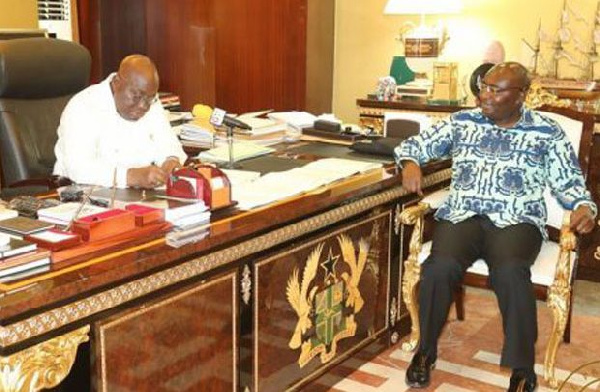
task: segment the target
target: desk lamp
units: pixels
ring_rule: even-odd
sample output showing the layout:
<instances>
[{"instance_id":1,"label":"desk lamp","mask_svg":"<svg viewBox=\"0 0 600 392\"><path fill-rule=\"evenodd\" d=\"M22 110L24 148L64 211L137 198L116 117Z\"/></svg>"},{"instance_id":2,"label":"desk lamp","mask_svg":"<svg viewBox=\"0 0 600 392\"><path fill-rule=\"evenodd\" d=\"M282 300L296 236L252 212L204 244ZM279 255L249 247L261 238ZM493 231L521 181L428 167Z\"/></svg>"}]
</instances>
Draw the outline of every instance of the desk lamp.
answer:
<instances>
[{"instance_id":1,"label":"desk lamp","mask_svg":"<svg viewBox=\"0 0 600 392\"><path fill-rule=\"evenodd\" d=\"M444 44L448 38L446 30L434 27L430 27L425 24L425 15L440 14L459 13L462 9L462 0L388 0L384 10L384 15L420 15L420 25L418 26L411 22L405 22L401 29L400 38L404 41L405 53L405 57L436 57L441 53Z\"/></svg>"}]
</instances>

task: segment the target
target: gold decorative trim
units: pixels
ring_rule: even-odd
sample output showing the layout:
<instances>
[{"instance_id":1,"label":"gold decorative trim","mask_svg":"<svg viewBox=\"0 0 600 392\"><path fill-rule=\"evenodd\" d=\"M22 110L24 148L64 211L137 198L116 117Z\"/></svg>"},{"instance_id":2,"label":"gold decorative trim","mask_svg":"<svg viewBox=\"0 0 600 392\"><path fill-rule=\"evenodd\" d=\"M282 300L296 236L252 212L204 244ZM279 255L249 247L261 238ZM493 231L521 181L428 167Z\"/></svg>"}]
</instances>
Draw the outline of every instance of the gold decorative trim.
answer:
<instances>
[{"instance_id":1,"label":"gold decorative trim","mask_svg":"<svg viewBox=\"0 0 600 392\"><path fill-rule=\"evenodd\" d=\"M375 239L378 226L374 221L370 241L363 237L358 240L358 256L352 239L346 233L338 234L336 239L340 247L342 260L349 268L350 273L344 271L339 278L334 269L340 255L333 255L331 247L324 261L320 262L325 244L325 239L316 245L308 257L301 278L298 267L294 268L287 282L286 295L288 302L296 313L298 320L295 330L288 344L291 349L302 349L297 363L301 368L307 365L314 357L319 356L322 364L330 362L337 354L338 341L355 335L358 326L354 317L362 310L364 302L358 286L364 270L372 243L376 243ZM321 326L330 326L331 320L339 318L341 329L327 328L319 334L319 318L323 318ZM319 270L319 266L326 270L324 285L312 284ZM311 327L317 330L316 337L311 338L303 336ZM352 311L349 315L344 315L344 310Z\"/></svg>"},{"instance_id":2,"label":"gold decorative trim","mask_svg":"<svg viewBox=\"0 0 600 392\"><path fill-rule=\"evenodd\" d=\"M424 215L429 208L428 203L418 203L416 206L410 207L404 210L401 216L402 223L406 225L414 225L413 231L410 240L408 257L404 263L404 268L402 278L402 296L408 310L411 321L411 332L409 338L402 345L403 351L412 351L417 347L420 337L420 332L418 320L418 307L416 287L420 279L420 266L418 258L421 251L424 220Z\"/></svg>"},{"instance_id":3,"label":"gold decorative trim","mask_svg":"<svg viewBox=\"0 0 600 392\"><path fill-rule=\"evenodd\" d=\"M248 305L251 297L252 284L251 277L251 271L248 265L249 264L245 264L243 269L241 283L241 288L242 298L245 305Z\"/></svg>"},{"instance_id":4,"label":"gold decorative trim","mask_svg":"<svg viewBox=\"0 0 600 392\"><path fill-rule=\"evenodd\" d=\"M556 107L570 107L571 101L567 99L559 99L558 97L542 87L539 83L533 82L529 90L525 100L525 105L530 108L534 109L544 105L548 105Z\"/></svg>"},{"instance_id":5,"label":"gold decorative trim","mask_svg":"<svg viewBox=\"0 0 600 392\"><path fill-rule=\"evenodd\" d=\"M395 325L397 313L397 304L396 297L393 297L391 303L389 310L390 316L390 326L392 327Z\"/></svg>"},{"instance_id":6,"label":"gold decorative trim","mask_svg":"<svg viewBox=\"0 0 600 392\"><path fill-rule=\"evenodd\" d=\"M345 205L339 206L323 213L269 232L219 251L213 252L143 278L126 283L103 292L0 328L0 345L5 348L59 328L102 311L113 308L168 286L199 275L254 253L258 253L288 241L331 225L351 217L368 211L379 205L385 204L410 193L398 186L374 195L365 197ZM432 186L447 180L451 174L451 169L446 169L424 177L424 187Z\"/></svg>"},{"instance_id":7,"label":"gold decorative trim","mask_svg":"<svg viewBox=\"0 0 600 392\"><path fill-rule=\"evenodd\" d=\"M400 205L401 204L397 204L395 209L394 220L394 232L397 236L399 235L401 223L400 216L402 209Z\"/></svg>"},{"instance_id":8,"label":"gold decorative trim","mask_svg":"<svg viewBox=\"0 0 600 392\"><path fill-rule=\"evenodd\" d=\"M557 350L562 341L568 318L570 305L571 283L571 261L570 257L571 253L576 247L577 240L567 223L562 225L560 236L560 248L554 280L552 284L548 289L547 307L552 311L553 319L553 327L549 339L545 355L544 364L544 378L553 388L557 388L558 382L555 377L555 365Z\"/></svg>"},{"instance_id":9,"label":"gold decorative trim","mask_svg":"<svg viewBox=\"0 0 600 392\"><path fill-rule=\"evenodd\" d=\"M106 331L112 327L123 323L157 308L165 306L181 299L207 289L221 282L231 280L232 294L233 301L232 308L232 326L233 360L232 366L233 370L234 390L237 389L237 373L236 369L237 359L237 333L237 317L238 311L237 307L236 292L237 280L235 274L228 274L213 281L208 282L163 299L153 304L136 310L126 311L124 315L105 323L101 323L97 329L99 344L98 350L100 354L99 356L101 373L100 377L101 379L100 391L104 392L108 392L107 368L105 350L105 337Z\"/></svg>"},{"instance_id":10,"label":"gold decorative trim","mask_svg":"<svg viewBox=\"0 0 600 392\"><path fill-rule=\"evenodd\" d=\"M85 326L76 330L30 347L24 350L6 357L0 357L0 391L7 392L32 392L57 386L68 374L75 360L79 344L89 340L90 326Z\"/></svg>"}]
</instances>

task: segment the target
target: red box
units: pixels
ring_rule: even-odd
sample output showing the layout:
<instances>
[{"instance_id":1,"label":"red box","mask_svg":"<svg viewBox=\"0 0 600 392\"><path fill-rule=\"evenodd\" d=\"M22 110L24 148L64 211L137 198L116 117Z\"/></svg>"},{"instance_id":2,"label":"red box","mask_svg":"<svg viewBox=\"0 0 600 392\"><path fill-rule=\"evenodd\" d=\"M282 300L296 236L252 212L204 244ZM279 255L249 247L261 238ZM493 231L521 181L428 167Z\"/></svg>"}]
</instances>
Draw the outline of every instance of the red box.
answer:
<instances>
[{"instance_id":1,"label":"red box","mask_svg":"<svg viewBox=\"0 0 600 392\"><path fill-rule=\"evenodd\" d=\"M24 237L25 240L32 242L45 249L52 251L58 251L76 246L82 243L80 234L69 231L65 231L54 228L46 231L33 233Z\"/></svg>"},{"instance_id":2,"label":"red box","mask_svg":"<svg viewBox=\"0 0 600 392\"><path fill-rule=\"evenodd\" d=\"M119 209L112 209L107 211L96 214L86 216L75 220L72 227L72 231L81 235L83 241L95 241L118 235L136 228L135 221L135 216L133 212Z\"/></svg>"},{"instance_id":3,"label":"red box","mask_svg":"<svg viewBox=\"0 0 600 392\"><path fill-rule=\"evenodd\" d=\"M143 226L151 223L160 222L164 222L164 210L138 204L130 204L125 207L125 210L132 212L135 216L135 222L136 226Z\"/></svg>"}]
</instances>

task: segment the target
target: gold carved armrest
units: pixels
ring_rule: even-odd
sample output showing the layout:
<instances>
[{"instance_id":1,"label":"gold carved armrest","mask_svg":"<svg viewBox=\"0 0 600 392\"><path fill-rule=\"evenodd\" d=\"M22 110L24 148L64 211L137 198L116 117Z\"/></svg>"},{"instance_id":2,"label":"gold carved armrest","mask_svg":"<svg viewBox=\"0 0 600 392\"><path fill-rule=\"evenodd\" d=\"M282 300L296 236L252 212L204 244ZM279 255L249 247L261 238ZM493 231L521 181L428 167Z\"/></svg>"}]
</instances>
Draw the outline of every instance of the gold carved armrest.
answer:
<instances>
[{"instance_id":1,"label":"gold carved armrest","mask_svg":"<svg viewBox=\"0 0 600 392\"><path fill-rule=\"evenodd\" d=\"M447 196L448 190L441 190L429 195L416 205L406 208L400 215L400 220L402 224L414 226L410 241L408 258L404 262L402 276L402 297L410 316L411 322L411 334L407 341L402 344L402 349L406 351L411 351L415 349L418 343L420 336L418 317L418 307L416 291L417 284L420 279L420 272L419 255L422 249L423 233L423 228L425 221L425 216L433 209L437 208Z\"/></svg>"},{"instance_id":2,"label":"gold carved armrest","mask_svg":"<svg viewBox=\"0 0 600 392\"><path fill-rule=\"evenodd\" d=\"M556 262L556 271L552 285L548 289L548 296L547 305L553 314L553 325L545 355L544 366L544 378L552 387L556 388L559 385L554 373L557 351L563 337L567 322L569 313L572 287L571 288L572 276L571 278L572 265L571 254L576 249L577 239L576 235L570 228L570 212L566 211L564 214L560 232L558 260Z\"/></svg>"}]
</instances>

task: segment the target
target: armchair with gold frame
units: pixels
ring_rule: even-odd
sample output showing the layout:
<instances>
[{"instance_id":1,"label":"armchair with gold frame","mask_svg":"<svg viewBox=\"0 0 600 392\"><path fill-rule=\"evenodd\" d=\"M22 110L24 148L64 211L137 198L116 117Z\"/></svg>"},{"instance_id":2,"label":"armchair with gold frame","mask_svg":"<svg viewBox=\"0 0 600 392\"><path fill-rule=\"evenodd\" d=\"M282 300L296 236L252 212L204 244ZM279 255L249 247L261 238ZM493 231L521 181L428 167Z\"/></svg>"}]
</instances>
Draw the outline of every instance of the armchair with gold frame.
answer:
<instances>
[{"instance_id":1,"label":"armchair with gold frame","mask_svg":"<svg viewBox=\"0 0 600 392\"><path fill-rule=\"evenodd\" d=\"M554 371L558 347L562 338L567 344L570 340L570 327L572 288L575 277L577 261L576 235L569 229L569 215L548 192L546 199L548 211L548 220L547 225L551 240L544 243L536 261L530 269L537 299L546 301L548 308L552 309L553 327L548 340L544 363L544 378L552 387L557 387ZM417 347L420 337L418 314L417 291L420 278L420 264L425 261L431 246L431 241L424 239L425 225L431 221L431 212L441 205L447 194L448 190L442 190L426 197L417 204L404 210L400 217L402 224L413 226L408 257L404 262L402 281L402 296L407 307L412 324L410 337L401 347L406 351L412 351ZM574 146L584 175L587 174L591 150L594 125L593 115L562 108L544 106L539 109L555 120L562 126ZM476 287L489 288L487 280L488 272L487 266L483 260L478 260L467 271L463 284ZM461 287L456 291L455 300L458 320L464 319L463 299L465 287Z\"/></svg>"}]
</instances>

